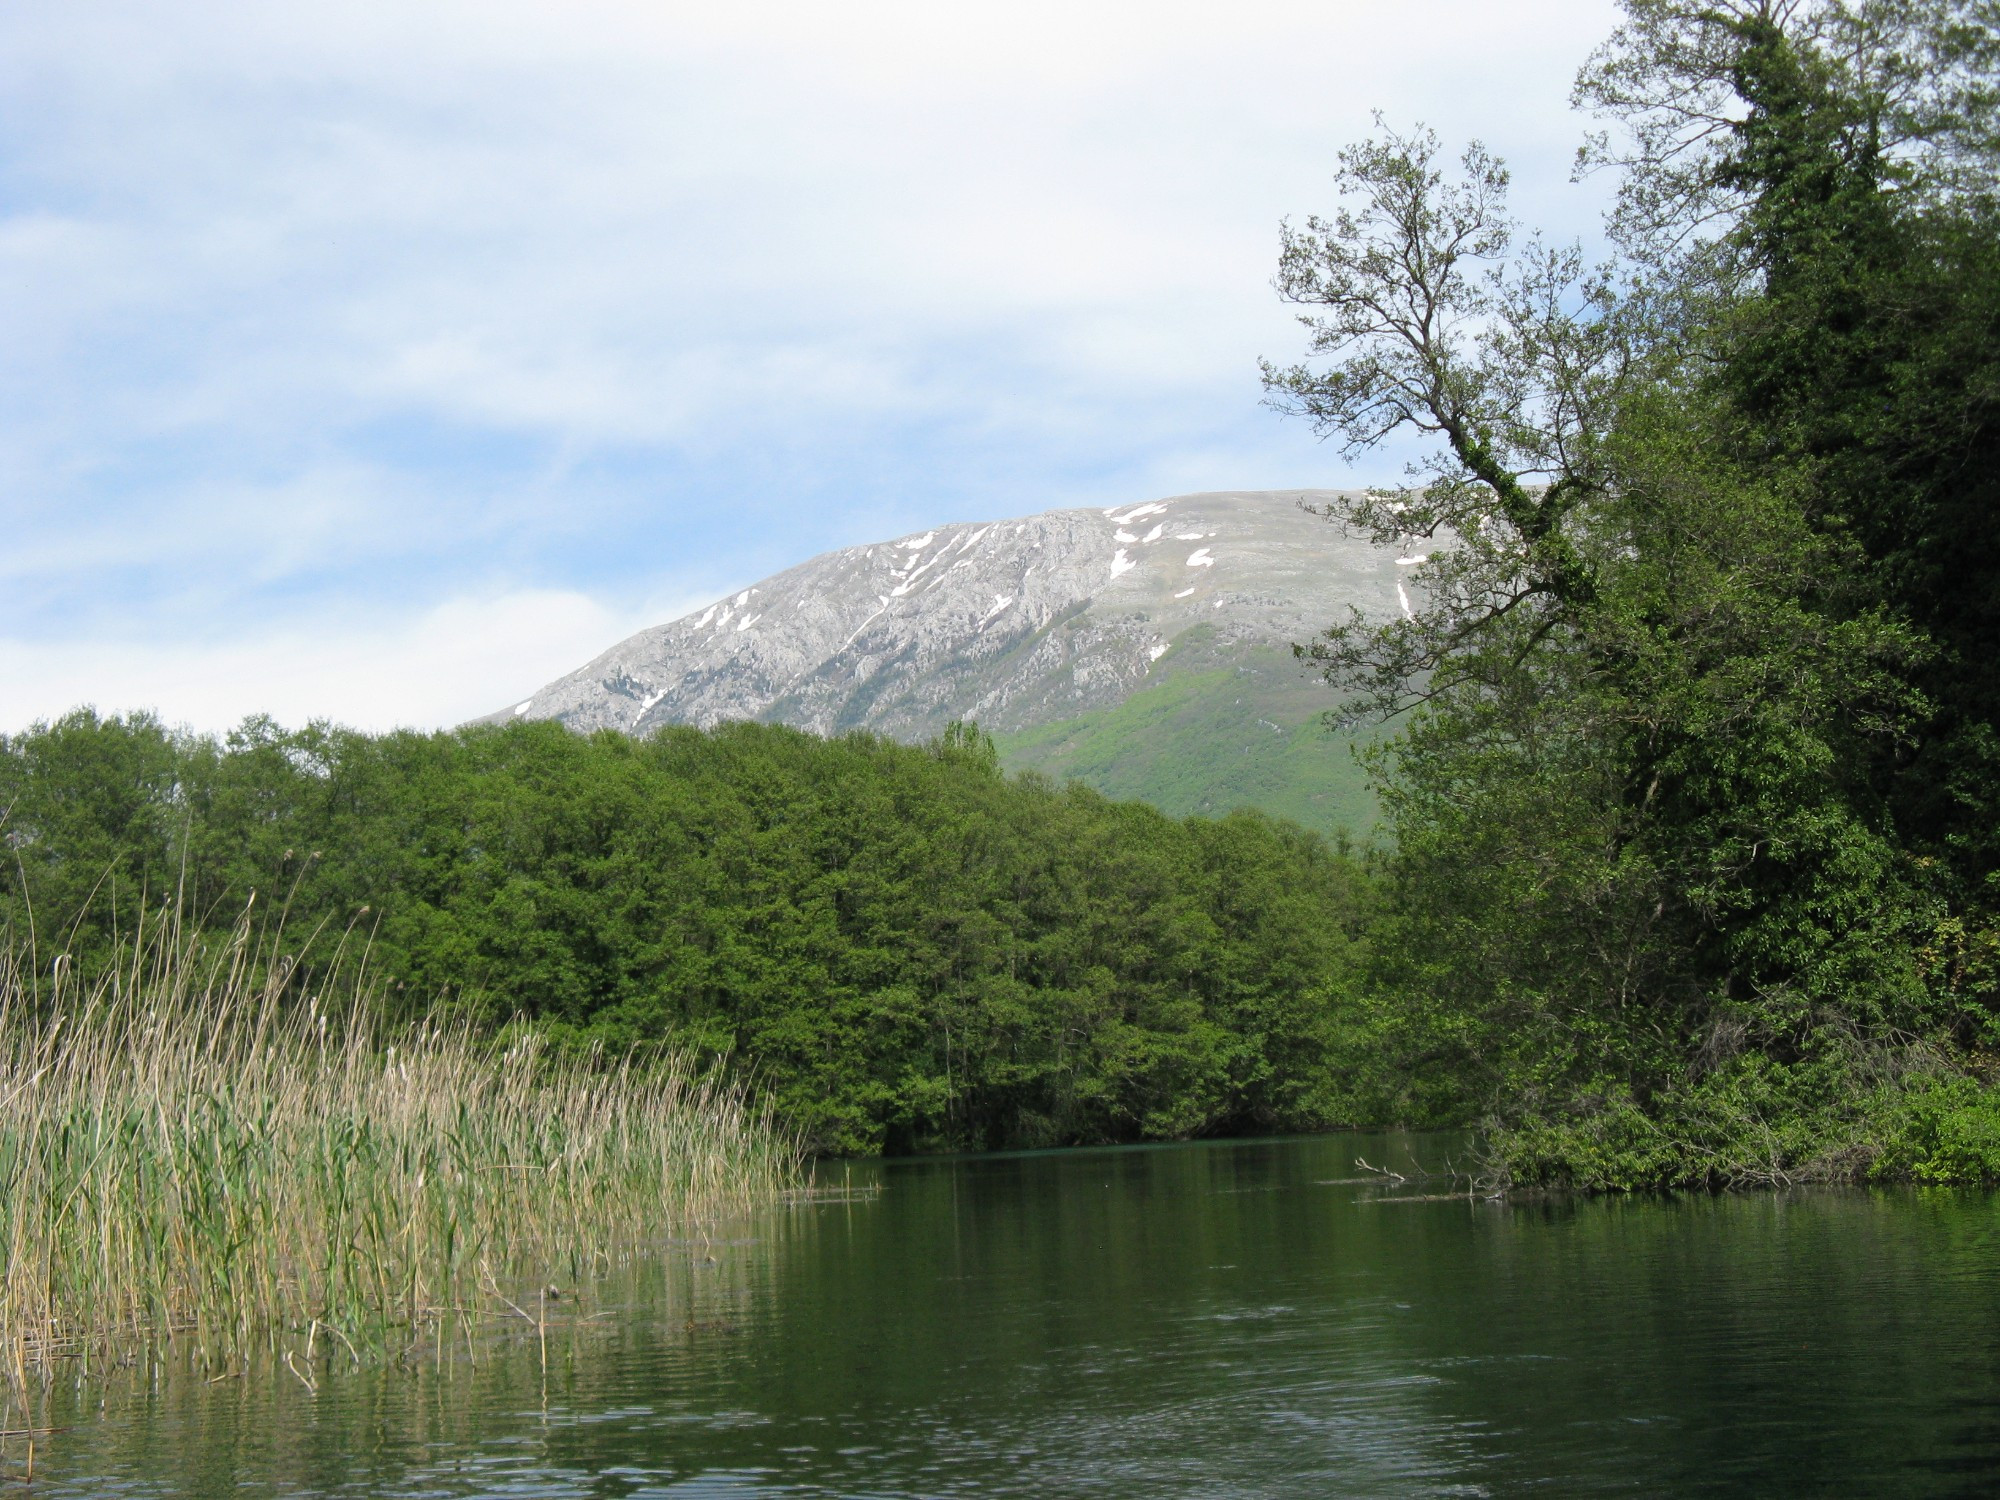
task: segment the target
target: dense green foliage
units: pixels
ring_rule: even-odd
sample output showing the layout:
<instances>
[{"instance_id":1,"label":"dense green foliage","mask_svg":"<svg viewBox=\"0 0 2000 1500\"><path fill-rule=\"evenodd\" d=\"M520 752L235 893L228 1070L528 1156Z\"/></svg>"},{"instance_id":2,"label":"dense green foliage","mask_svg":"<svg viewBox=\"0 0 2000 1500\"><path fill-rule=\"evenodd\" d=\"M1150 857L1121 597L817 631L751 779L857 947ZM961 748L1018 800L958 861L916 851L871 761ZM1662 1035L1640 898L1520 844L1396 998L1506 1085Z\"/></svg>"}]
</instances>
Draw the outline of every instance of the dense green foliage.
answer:
<instances>
[{"instance_id":1,"label":"dense green foliage","mask_svg":"<svg viewBox=\"0 0 2000 1500\"><path fill-rule=\"evenodd\" d=\"M224 742L167 733L155 721L78 714L0 743L0 800L14 877L0 912L44 979L61 962L89 970L107 961L143 901L225 934L251 898L284 911L285 952L305 951L300 994L318 965L357 958L414 1009L438 1002L497 1025L521 1015L549 1034L624 1047L669 1041L746 1067L817 1147L844 1151L1125 1140L1346 1122L1357 1112L1345 1060L1360 1022L1352 987L1364 895L1355 863L1308 833L1250 813L1177 822L1148 807L1000 773L991 741L967 729L920 749L859 735L831 741L768 726L580 737L554 724L380 737L252 722Z\"/></svg>"},{"instance_id":2,"label":"dense green foliage","mask_svg":"<svg viewBox=\"0 0 2000 1500\"><path fill-rule=\"evenodd\" d=\"M1612 1186L1896 1174L1943 1180L2000 1176L2000 1106L1990 1084L2000 1022L2000 596L2000 246L1994 16L1974 3L1626 0L1627 20L1582 76L1577 95L1615 125L1584 157L1623 172L1612 267L1518 238L1504 213L1505 171L1475 146L1451 180L1429 135L1368 141L1343 155L1347 209L1287 234L1280 289L1309 308L1316 364L1266 372L1276 399L1357 448L1411 426L1437 441L1437 464L1418 485L1346 505L1340 518L1380 537L1431 539L1416 619L1335 627L1311 652L1354 696L1354 714L1417 705L1407 733L1377 765L1399 851L1376 953L1408 1112L1490 1116L1497 1161L1512 1178Z\"/></svg>"}]
</instances>

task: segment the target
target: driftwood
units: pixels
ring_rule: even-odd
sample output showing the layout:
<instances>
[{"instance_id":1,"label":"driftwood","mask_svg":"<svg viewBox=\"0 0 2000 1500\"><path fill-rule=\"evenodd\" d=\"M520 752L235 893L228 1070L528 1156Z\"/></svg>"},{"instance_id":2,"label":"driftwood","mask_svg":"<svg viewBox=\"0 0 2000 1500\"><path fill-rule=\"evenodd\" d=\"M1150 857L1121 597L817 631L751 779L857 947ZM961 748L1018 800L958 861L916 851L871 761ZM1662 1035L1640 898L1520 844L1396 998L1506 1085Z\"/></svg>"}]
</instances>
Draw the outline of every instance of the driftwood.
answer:
<instances>
[{"instance_id":1,"label":"driftwood","mask_svg":"<svg viewBox=\"0 0 2000 1500\"><path fill-rule=\"evenodd\" d=\"M1378 1167L1357 1156L1355 1165L1368 1176L1351 1181L1379 1183L1398 1186L1419 1185L1442 1181L1454 1185L1450 1192L1378 1198L1371 1201L1390 1202L1438 1201L1460 1198L1471 1199L1477 1197L1493 1202L1507 1195L1491 1182L1459 1169L1447 1158L1444 1170L1435 1172L1413 1164L1411 1176L1385 1167Z\"/></svg>"}]
</instances>

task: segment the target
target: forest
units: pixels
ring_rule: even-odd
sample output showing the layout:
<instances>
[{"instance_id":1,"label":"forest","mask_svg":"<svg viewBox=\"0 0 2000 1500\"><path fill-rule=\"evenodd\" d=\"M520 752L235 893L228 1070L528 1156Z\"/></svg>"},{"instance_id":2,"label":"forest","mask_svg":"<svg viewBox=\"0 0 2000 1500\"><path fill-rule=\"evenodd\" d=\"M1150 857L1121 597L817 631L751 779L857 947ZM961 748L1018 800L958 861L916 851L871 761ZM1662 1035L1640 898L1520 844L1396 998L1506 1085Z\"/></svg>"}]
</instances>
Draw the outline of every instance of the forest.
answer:
<instances>
[{"instance_id":1,"label":"forest","mask_svg":"<svg viewBox=\"0 0 2000 1500\"><path fill-rule=\"evenodd\" d=\"M298 1003L348 989L357 973L394 1019L469 1018L502 1039L519 1024L556 1043L623 1053L668 1044L738 1070L775 1099L784 1120L818 1151L861 1152L1102 1142L1336 1125L1362 1114L1346 1058L1363 1023L1355 985L1368 890L1359 861L1308 833L1251 813L1183 822L1076 787L1001 775L990 739L969 727L917 748L858 734L833 741L762 724L581 737L553 723L379 736L251 722L223 740L170 732L152 719L78 713L0 743L0 801L13 878L0 909L10 939L43 977L60 961L92 974L117 965L145 909L226 942L247 914Z\"/></svg>"}]
</instances>

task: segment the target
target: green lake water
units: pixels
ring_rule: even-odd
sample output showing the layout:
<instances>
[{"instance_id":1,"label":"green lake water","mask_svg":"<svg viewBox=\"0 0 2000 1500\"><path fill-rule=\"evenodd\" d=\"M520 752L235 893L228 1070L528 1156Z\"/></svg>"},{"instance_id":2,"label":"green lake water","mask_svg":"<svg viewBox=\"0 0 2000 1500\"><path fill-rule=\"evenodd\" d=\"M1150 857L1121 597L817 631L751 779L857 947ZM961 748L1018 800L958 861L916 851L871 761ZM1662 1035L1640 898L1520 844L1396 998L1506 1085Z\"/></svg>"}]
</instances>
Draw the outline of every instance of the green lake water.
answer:
<instances>
[{"instance_id":1,"label":"green lake water","mask_svg":"<svg viewBox=\"0 0 2000 1500\"><path fill-rule=\"evenodd\" d=\"M1450 1143L1437 1138L1352 1136L831 1166L821 1178L856 1190L686 1239L557 1303L545 1358L532 1336L484 1348L476 1368L438 1369L434 1352L410 1370L322 1374L316 1395L281 1369L212 1385L188 1377L86 1398L58 1393L48 1419L79 1424L41 1441L36 1495L795 1496L2000 1495L2000 1198L1946 1191L1818 1191L1667 1200L1488 1202L1356 1181L1355 1161L1442 1166ZM0 1477L19 1478L23 1446L12 1442Z\"/></svg>"}]
</instances>

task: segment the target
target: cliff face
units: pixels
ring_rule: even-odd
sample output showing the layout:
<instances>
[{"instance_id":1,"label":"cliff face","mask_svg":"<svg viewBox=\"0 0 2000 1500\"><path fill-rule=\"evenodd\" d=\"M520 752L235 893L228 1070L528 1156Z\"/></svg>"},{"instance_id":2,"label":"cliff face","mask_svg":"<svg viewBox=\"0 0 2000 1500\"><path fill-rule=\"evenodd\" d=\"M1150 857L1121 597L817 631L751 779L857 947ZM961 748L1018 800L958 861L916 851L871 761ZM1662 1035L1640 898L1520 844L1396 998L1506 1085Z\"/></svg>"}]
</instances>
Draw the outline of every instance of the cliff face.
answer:
<instances>
[{"instance_id":1,"label":"cliff face","mask_svg":"<svg viewBox=\"0 0 2000 1500\"><path fill-rule=\"evenodd\" d=\"M1109 510L1064 510L999 522L953 524L893 541L829 552L669 624L645 630L492 717L556 718L573 728L642 732L658 726L760 718L825 733L864 727L904 740L930 737L954 719L969 719L1006 736L1115 707L1177 673L1223 670L1253 654L1261 659L1345 616L1350 604L1378 617L1399 609L1399 565L1393 552L1343 537L1338 528L1300 508L1328 491L1199 493Z\"/></svg>"}]
</instances>

